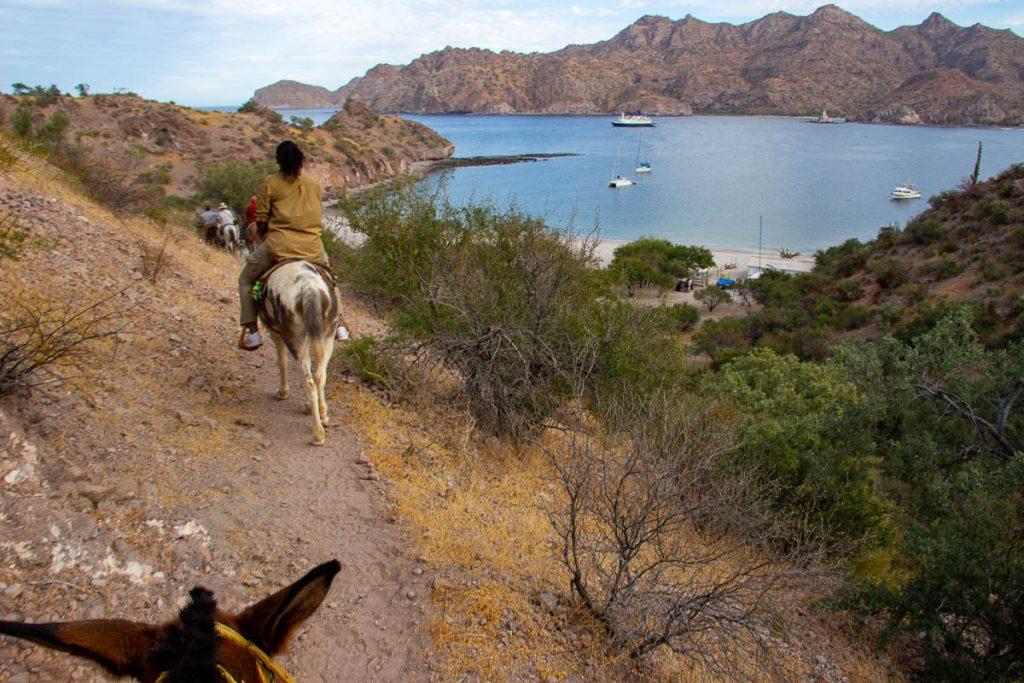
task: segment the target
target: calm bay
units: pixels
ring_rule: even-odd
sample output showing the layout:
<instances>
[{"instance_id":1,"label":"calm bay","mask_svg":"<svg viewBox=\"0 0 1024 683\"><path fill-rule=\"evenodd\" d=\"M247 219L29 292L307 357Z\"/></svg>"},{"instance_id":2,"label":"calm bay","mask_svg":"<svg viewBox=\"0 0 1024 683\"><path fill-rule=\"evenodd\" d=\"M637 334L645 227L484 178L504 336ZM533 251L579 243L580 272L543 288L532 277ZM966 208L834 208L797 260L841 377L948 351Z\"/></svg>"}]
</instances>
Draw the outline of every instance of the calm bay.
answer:
<instances>
[{"instance_id":1,"label":"calm bay","mask_svg":"<svg viewBox=\"0 0 1024 683\"><path fill-rule=\"evenodd\" d=\"M927 197L955 187L972 173L979 140L983 145L980 178L987 178L1024 159L1024 130L853 124L812 124L797 118L741 116L656 117L654 128L627 129L610 126L613 116L512 116L403 115L427 125L454 143L458 157L568 153L576 155L515 164L466 167L430 174L431 183L445 178L447 194L456 202L481 199L503 207L511 203L560 227L572 219L579 230L598 224L602 238L627 240L649 235L684 244L750 250L783 248L807 253L852 239L872 240L882 226L902 226L927 207ZM924 197L912 200L890 200L892 187L910 180ZM331 115L327 110L281 110L283 116L309 116L319 123ZM637 181L632 187L608 188L618 160L618 172ZM638 159L652 163L651 174L633 172Z\"/></svg>"}]
</instances>

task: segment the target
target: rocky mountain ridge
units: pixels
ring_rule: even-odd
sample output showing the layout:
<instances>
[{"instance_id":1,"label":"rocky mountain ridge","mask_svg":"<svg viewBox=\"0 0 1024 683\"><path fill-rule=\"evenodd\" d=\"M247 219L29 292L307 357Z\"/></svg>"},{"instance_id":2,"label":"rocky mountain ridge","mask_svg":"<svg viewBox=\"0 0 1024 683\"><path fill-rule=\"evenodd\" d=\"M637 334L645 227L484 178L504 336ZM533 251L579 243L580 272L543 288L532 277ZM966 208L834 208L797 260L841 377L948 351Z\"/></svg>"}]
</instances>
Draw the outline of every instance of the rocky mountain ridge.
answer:
<instances>
[{"instance_id":1,"label":"rocky mountain ridge","mask_svg":"<svg viewBox=\"0 0 1024 683\"><path fill-rule=\"evenodd\" d=\"M979 25L960 27L935 12L921 24L882 31L834 5L826 5L804 18L779 11L745 24L707 23L689 15L677 22L660 16L644 16L609 40L589 45L570 45L556 52L528 54L448 47L422 56L405 66L379 65L335 91L284 81L256 90L255 101L272 107L335 106L355 97L377 112L502 114L509 113L583 114L634 110L661 115L699 113L811 115L823 110L855 121L952 125L1024 125L1024 40L1007 30L996 30Z\"/></svg>"}]
</instances>

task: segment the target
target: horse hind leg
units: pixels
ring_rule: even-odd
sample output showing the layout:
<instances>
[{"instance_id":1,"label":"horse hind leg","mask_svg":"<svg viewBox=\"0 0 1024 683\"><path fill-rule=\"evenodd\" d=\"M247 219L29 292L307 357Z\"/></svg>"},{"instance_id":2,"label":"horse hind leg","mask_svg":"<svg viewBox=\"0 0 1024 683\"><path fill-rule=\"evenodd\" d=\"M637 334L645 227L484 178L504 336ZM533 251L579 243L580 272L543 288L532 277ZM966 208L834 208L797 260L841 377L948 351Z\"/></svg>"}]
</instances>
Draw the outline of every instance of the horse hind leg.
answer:
<instances>
[{"instance_id":1,"label":"horse hind leg","mask_svg":"<svg viewBox=\"0 0 1024 683\"><path fill-rule=\"evenodd\" d=\"M318 386L312 372L310 355L312 350L308 339L300 347L298 356L300 365L305 379L310 410L314 422L313 445L323 445L325 441L325 431L321 415L319 404Z\"/></svg>"},{"instance_id":2,"label":"horse hind leg","mask_svg":"<svg viewBox=\"0 0 1024 683\"><path fill-rule=\"evenodd\" d=\"M320 418L322 425L329 424L328 410L325 389L328 365L333 352L334 342L333 333L329 337L318 339L313 345L313 355L316 368L314 375L314 380L316 384Z\"/></svg>"},{"instance_id":3,"label":"horse hind leg","mask_svg":"<svg viewBox=\"0 0 1024 683\"><path fill-rule=\"evenodd\" d=\"M287 369L288 353L283 339L278 333L271 331L271 336L274 343L277 356L279 373L279 389L275 397L278 400L283 400L289 396L289 390Z\"/></svg>"}]
</instances>

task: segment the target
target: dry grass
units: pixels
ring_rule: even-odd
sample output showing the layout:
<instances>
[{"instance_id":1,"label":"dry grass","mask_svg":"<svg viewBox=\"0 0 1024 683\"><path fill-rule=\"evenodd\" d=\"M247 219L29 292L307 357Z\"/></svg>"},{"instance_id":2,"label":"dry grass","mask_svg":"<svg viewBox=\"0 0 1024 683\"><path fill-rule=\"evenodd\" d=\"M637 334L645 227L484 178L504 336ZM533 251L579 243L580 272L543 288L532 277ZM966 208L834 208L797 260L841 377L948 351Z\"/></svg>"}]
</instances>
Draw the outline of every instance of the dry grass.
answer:
<instances>
[{"instance_id":1,"label":"dry grass","mask_svg":"<svg viewBox=\"0 0 1024 683\"><path fill-rule=\"evenodd\" d=\"M393 514L403 523L416 548L443 577L434 583L433 600L440 613L430 627L435 646L445 657L443 680L475 679L492 681L539 680L607 680L692 681L713 679L712 673L662 649L639 670L607 649L600 625L567 604L567 579L557 557L558 542L545 513L559 492L548 460L538 449L527 447L514 451L494 440L476 440L464 416L447 409L385 405L377 396L361 391L335 392L334 402L359 428L367 447L366 454L386 479ZM882 681L890 678L868 647L858 648L827 615L817 615L812 605L815 595L793 595L791 604L777 609L777 621L793 634L782 662L785 679L798 680L809 675L818 665L816 654L823 653L852 681ZM544 591L558 597L559 606L552 614L536 599ZM769 679L752 660L744 666L754 679Z\"/></svg>"}]
</instances>

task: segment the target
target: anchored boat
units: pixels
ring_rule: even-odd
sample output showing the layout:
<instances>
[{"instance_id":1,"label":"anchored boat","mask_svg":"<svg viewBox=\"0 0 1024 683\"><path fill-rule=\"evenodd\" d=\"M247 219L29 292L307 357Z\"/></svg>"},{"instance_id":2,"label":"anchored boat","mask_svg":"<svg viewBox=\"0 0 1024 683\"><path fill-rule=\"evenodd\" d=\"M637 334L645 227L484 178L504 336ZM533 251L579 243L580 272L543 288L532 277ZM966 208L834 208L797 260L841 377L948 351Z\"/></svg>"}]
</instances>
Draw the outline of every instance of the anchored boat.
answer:
<instances>
[{"instance_id":1,"label":"anchored boat","mask_svg":"<svg viewBox=\"0 0 1024 683\"><path fill-rule=\"evenodd\" d=\"M633 115L621 113L619 118L611 122L612 125L618 127L653 127L655 124L650 118L644 115Z\"/></svg>"}]
</instances>

